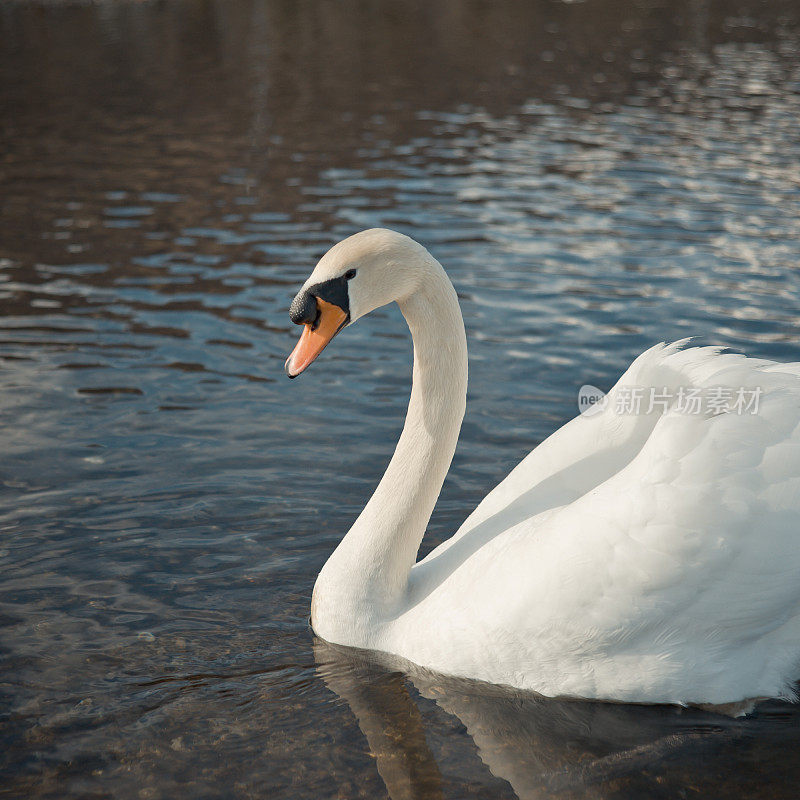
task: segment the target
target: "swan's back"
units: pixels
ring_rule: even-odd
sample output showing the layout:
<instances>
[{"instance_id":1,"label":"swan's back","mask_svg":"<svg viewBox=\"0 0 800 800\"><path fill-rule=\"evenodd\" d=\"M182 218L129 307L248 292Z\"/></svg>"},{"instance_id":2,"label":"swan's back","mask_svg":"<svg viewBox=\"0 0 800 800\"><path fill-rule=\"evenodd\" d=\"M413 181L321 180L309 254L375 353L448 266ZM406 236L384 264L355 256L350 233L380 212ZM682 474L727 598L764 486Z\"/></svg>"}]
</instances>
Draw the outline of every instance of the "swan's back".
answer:
<instances>
[{"instance_id":1,"label":"swan's back","mask_svg":"<svg viewBox=\"0 0 800 800\"><path fill-rule=\"evenodd\" d=\"M777 364L704 348L679 349L681 344L652 348L637 359L610 393L605 411L573 420L534 450L481 504L454 537L414 568L407 624L413 627L416 615L438 613L442 628L414 659L435 667L438 659L463 663L464 673L543 692L646 701L726 702L754 696L790 696L800 663L800 551L796 517L800 511L800 364ZM620 413L631 389L641 387L673 400L646 413ZM447 631L467 627L478 644L454 650ZM703 398L700 414L675 406L680 393ZM475 661L487 647L493 653L477 676ZM721 412L725 397L733 410Z\"/></svg>"}]
</instances>

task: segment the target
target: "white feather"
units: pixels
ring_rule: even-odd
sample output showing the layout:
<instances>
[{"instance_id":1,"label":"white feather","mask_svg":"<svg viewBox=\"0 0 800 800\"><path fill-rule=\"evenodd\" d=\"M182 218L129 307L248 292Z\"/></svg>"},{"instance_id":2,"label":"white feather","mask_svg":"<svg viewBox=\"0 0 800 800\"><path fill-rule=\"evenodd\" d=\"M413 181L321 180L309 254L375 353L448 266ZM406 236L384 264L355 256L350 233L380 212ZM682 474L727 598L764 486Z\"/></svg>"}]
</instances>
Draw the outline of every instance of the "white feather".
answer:
<instances>
[{"instance_id":1,"label":"white feather","mask_svg":"<svg viewBox=\"0 0 800 800\"><path fill-rule=\"evenodd\" d=\"M800 673L800 552L797 523L800 506L800 364L779 364L679 342L655 345L637 358L610 392L603 412L576 417L533 450L479 505L452 538L416 565L412 562L455 446L466 387L466 353L458 349L463 327L454 294L441 289L441 267L422 248L397 234L382 233L414 263L414 274L435 276L400 303L415 338L415 383L403 437L375 496L324 568L315 588L313 626L321 637L340 643L390 652L441 672L534 690L541 693L642 702L729 703L762 696L793 697L792 683ZM684 413L675 404L679 390L697 390L707 396L720 390L758 392L758 413ZM671 398L666 407L619 414L617 405L631 387L656 390ZM446 334L456 342L438 359L434 341ZM369 257L362 254L363 288L369 279ZM324 265L329 272L349 263L346 246L340 263Z\"/></svg>"}]
</instances>

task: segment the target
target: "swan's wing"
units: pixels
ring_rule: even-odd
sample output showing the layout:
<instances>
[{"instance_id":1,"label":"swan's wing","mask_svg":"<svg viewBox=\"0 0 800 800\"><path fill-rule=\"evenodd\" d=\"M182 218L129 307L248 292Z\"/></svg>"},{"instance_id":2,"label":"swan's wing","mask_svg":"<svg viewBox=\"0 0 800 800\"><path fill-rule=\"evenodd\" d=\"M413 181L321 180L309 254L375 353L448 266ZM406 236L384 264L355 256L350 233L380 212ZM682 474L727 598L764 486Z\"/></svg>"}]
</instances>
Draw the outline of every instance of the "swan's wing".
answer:
<instances>
[{"instance_id":1,"label":"swan's wing","mask_svg":"<svg viewBox=\"0 0 800 800\"><path fill-rule=\"evenodd\" d=\"M642 355L609 394L611 402L600 415L575 419L536 449L478 508L456 535L412 569L411 597L424 615L428 608L451 609L442 618L442 639L452 626L465 625L494 651L507 654L503 675L493 675L496 658L486 661L484 679L509 682L508 669L518 670L517 684L549 694L568 694L638 700L725 702L745 696L792 694L790 683L800 670L800 365L755 360L709 348L658 347ZM690 414L675 407L636 416L617 413L615 401L624 386L695 390L758 393L758 411ZM465 651L464 658L473 671L475 655Z\"/></svg>"},{"instance_id":2,"label":"swan's wing","mask_svg":"<svg viewBox=\"0 0 800 800\"><path fill-rule=\"evenodd\" d=\"M684 339L668 345L661 343L647 350L636 359L608 394L604 410L598 413L576 417L546 439L513 469L506 478L485 497L452 538L431 553L428 558L446 550L464 536L479 527L489 536L546 510L572 502L620 470L636 456L652 432L663 411L657 404L648 414L648 395L639 414L618 414L616 409L630 389L667 388L674 394L679 387L699 385L708 375L721 367L718 347L680 349L688 340ZM488 540L484 535L471 537L482 544Z\"/></svg>"},{"instance_id":3,"label":"swan's wing","mask_svg":"<svg viewBox=\"0 0 800 800\"><path fill-rule=\"evenodd\" d=\"M536 651L545 641L552 652L579 654L586 671L565 675L558 665L539 664L537 679L560 692L570 693L570 679L585 693L587 683L594 683L596 696L620 696L619 687L630 686L632 697L721 702L744 696L791 694L800 663L800 364L780 365L728 354L697 361L698 352L678 353L702 387L759 390L758 413L686 414L673 409L661 416L640 451L629 464L572 503L524 521L494 538L490 545L463 563L462 568L480 574L483 587L473 607L488 631L499 613L505 631L519 630L519 647L526 649L525 632L531 632L528 654L520 653L520 661L536 663ZM498 585L517 586L501 612L489 599ZM693 686L697 696L686 697L686 685Z\"/></svg>"}]
</instances>

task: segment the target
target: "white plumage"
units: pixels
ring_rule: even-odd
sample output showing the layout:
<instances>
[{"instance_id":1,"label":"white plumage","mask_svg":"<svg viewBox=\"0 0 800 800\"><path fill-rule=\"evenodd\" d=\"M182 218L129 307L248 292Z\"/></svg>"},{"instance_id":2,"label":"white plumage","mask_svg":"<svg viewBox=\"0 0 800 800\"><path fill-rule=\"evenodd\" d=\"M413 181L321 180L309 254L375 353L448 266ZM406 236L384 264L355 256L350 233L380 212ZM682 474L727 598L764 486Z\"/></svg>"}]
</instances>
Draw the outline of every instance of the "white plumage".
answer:
<instances>
[{"instance_id":1,"label":"white plumage","mask_svg":"<svg viewBox=\"0 0 800 800\"><path fill-rule=\"evenodd\" d=\"M439 619L438 632L407 657L452 672L453 654L439 645L449 639L450 622L436 612L437 606L454 604L475 632L480 627L489 657L478 672L470 665L480 657L480 646L465 649L457 672L542 692L623 700L721 703L759 696L790 696L800 654L800 553L797 523L800 497L800 365L782 365L720 353L714 348L678 349L679 344L655 347L638 357L611 392L604 412L576 418L535 449L481 504L452 539L434 551L411 572L413 590L425 598L405 621L406 637L429 614ZM616 413L616 399L625 386L667 388L672 396L685 387L761 390L758 413L706 415L657 410L648 415L628 416ZM504 663L490 654L498 648L515 656Z\"/></svg>"},{"instance_id":2,"label":"white plumage","mask_svg":"<svg viewBox=\"0 0 800 800\"><path fill-rule=\"evenodd\" d=\"M380 230L361 233L334 247L321 261L306 286L356 267L359 276L349 286L352 320L393 299L398 301L411 329L415 346L414 381L406 424L394 456L375 494L320 574L314 592L312 623L317 634L332 642L394 653L430 669L544 693L637 702L730 703L756 697L793 695L792 683L800 674L800 552L797 521L800 510L800 364L781 364L722 353L716 348L658 344L638 357L609 394L604 411L572 420L532 451L479 505L452 538L415 565L415 555L453 453L463 413L466 385L466 344L456 296L440 265L419 245L399 234ZM757 408L708 414L709 397L742 392L757 400ZM680 411L675 398L690 389L707 398L703 414ZM641 413L619 413L630 389L643 389ZM650 388L669 401L648 411Z\"/></svg>"}]
</instances>

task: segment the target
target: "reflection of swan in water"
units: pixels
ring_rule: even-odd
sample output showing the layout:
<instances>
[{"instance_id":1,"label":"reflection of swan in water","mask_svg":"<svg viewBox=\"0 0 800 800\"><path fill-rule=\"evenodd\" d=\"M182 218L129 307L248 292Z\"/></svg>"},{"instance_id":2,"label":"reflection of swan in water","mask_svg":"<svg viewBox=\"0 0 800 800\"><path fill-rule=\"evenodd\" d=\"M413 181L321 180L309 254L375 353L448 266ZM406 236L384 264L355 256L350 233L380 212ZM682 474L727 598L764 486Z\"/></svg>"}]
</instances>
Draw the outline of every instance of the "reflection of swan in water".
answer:
<instances>
[{"instance_id":1,"label":"reflection of swan in water","mask_svg":"<svg viewBox=\"0 0 800 800\"><path fill-rule=\"evenodd\" d=\"M328 687L348 703L368 741L392 800L443 797L443 778L408 684L464 725L481 759L495 777L507 780L515 792L500 795L521 798L677 797L687 786L708 796L793 798L800 776L796 755L800 740L797 710L776 702L762 706L764 718L739 719L692 708L626 705L598 702L552 699L476 682L434 674L393 658L332 645L316 639L314 647L318 670ZM459 771L469 758L460 752Z\"/></svg>"},{"instance_id":2,"label":"reflection of swan in water","mask_svg":"<svg viewBox=\"0 0 800 800\"><path fill-rule=\"evenodd\" d=\"M360 657L360 651L348 651L315 638L314 649L318 671L329 688L347 702L353 712L375 758L377 769L393 800L409 798L442 798L441 777L437 764L427 744L421 716L418 708L409 695L403 674L388 670L376 662Z\"/></svg>"}]
</instances>

